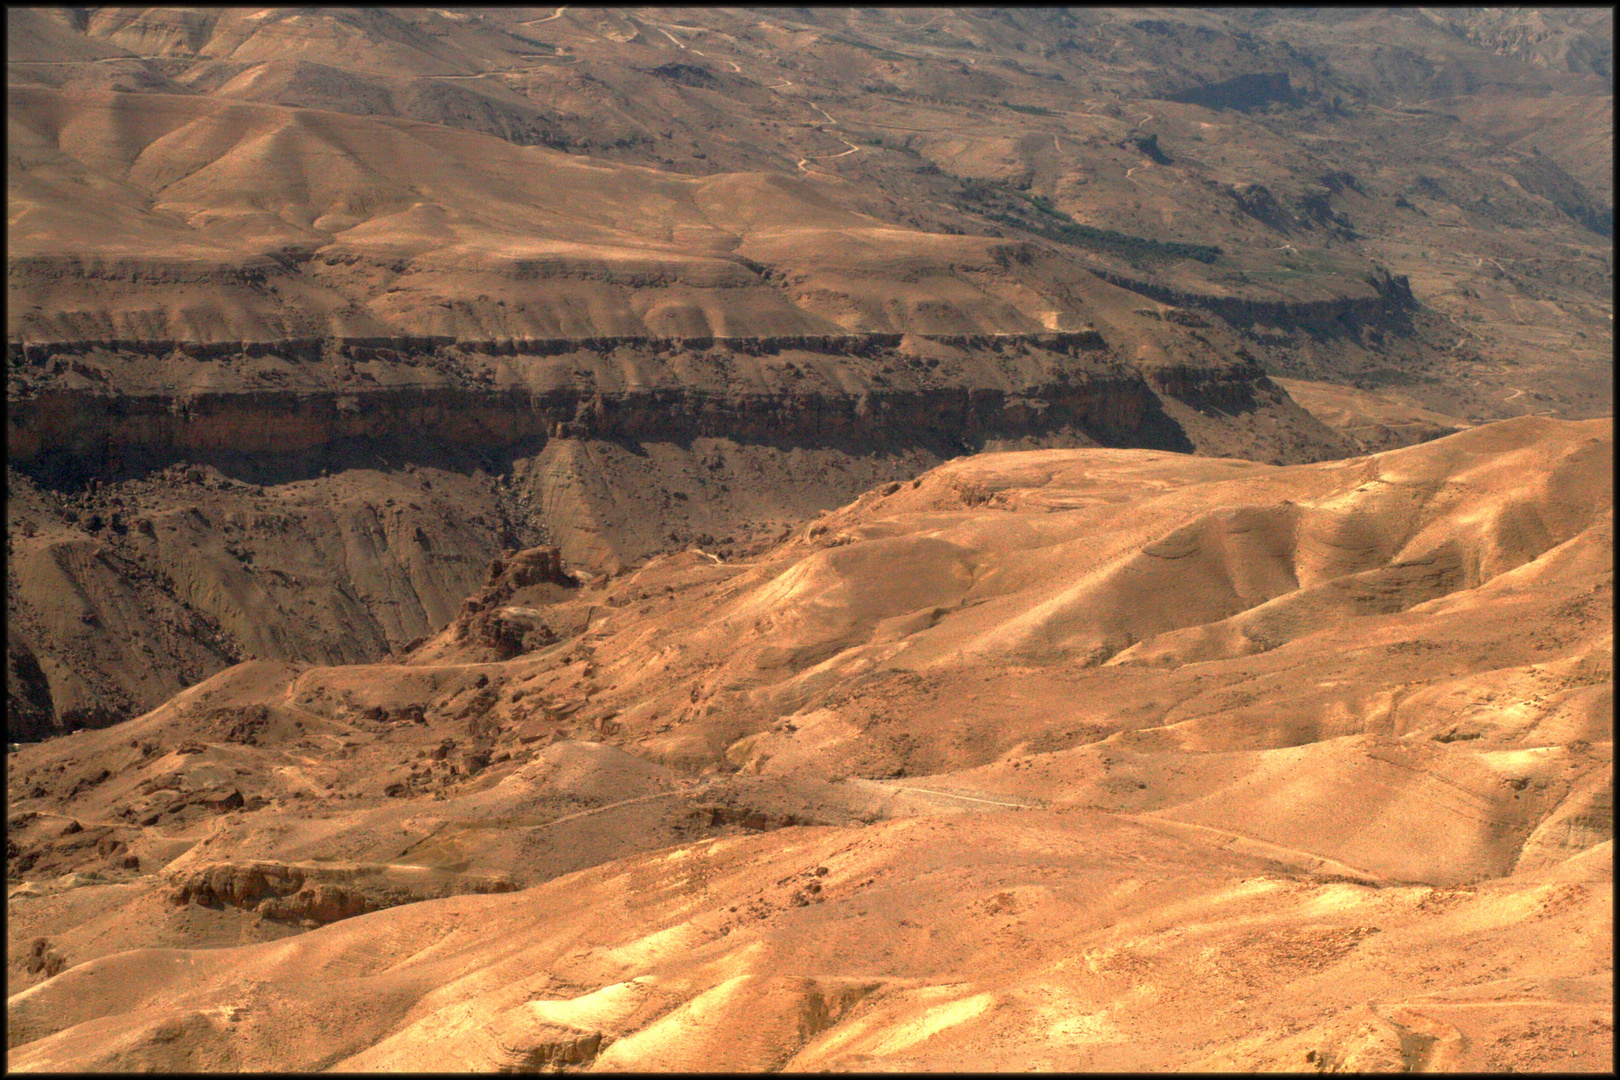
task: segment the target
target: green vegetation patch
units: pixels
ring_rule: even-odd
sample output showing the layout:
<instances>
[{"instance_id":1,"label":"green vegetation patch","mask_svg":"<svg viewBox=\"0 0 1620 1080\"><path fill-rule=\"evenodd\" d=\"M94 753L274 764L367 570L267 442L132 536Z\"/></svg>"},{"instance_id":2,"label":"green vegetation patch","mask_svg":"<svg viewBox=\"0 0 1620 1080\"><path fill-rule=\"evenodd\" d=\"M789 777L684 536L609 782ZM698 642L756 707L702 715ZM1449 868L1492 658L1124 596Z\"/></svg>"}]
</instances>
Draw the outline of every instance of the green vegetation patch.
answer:
<instances>
[{"instance_id":1,"label":"green vegetation patch","mask_svg":"<svg viewBox=\"0 0 1620 1080\"><path fill-rule=\"evenodd\" d=\"M1026 224L1006 215L985 215L993 220L1025 228L1047 238L1076 246L1115 250L1132 255L1191 259L1205 263L1213 263L1223 251L1218 246L1172 241L1161 241L1075 223L1054 225Z\"/></svg>"},{"instance_id":2,"label":"green vegetation patch","mask_svg":"<svg viewBox=\"0 0 1620 1080\"><path fill-rule=\"evenodd\" d=\"M877 58L888 61L921 61L921 58L895 52L886 48L855 40L841 37L828 36L825 40L857 48L873 53Z\"/></svg>"},{"instance_id":3,"label":"green vegetation patch","mask_svg":"<svg viewBox=\"0 0 1620 1080\"><path fill-rule=\"evenodd\" d=\"M508 36L512 37L543 52L554 54L557 52L557 47L550 43L538 40L516 32L508 31Z\"/></svg>"},{"instance_id":4,"label":"green vegetation patch","mask_svg":"<svg viewBox=\"0 0 1620 1080\"><path fill-rule=\"evenodd\" d=\"M856 141L865 145L900 153L915 157L921 157L921 153L912 146L912 136L907 136L903 141L873 133L868 133L863 136L856 136Z\"/></svg>"},{"instance_id":5,"label":"green vegetation patch","mask_svg":"<svg viewBox=\"0 0 1620 1080\"><path fill-rule=\"evenodd\" d=\"M962 181L962 197L979 204L973 211L991 221L1036 233L1044 238L1074 246L1119 252L1130 256L1189 259L1212 264L1223 252L1218 246L1174 241L1156 240L1078 223L1043 196L1025 194L995 183L980 181Z\"/></svg>"},{"instance_id":6,"label":"green vegetation patch","mask_svg":"<svg viewBox=\"0 0 1620 1080\"><path fill-rule=\"evenodd\" d=\"M1021 113L1040 116L1060 116L1060 112L1041 106L1016 104L1004 100L999 103L1006 108Z\"/></svg>"}]
</instances>

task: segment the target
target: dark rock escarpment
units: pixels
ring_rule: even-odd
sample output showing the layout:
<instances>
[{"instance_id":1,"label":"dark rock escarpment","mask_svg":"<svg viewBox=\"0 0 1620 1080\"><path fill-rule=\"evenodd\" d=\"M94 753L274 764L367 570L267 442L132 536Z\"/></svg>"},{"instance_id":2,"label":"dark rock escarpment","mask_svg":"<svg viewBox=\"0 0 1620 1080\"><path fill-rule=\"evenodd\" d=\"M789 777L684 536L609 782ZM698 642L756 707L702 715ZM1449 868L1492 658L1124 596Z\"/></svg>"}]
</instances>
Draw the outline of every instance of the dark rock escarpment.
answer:
<instances>
[{"instance_id":1,"label":"dark rock escarpment","mask_svg":"<svg viewBox=\"0 0 1620 1080\"><path fill-rule=\"evenodd\" d=\"M1109 446L1310 460L1345 452L1329 432L1287 401L1252 360L1226 358L1239 339L1208 321L1193 348L1139 364L1091 327L1024 334L843 334L734 337L471 341L432 338L287 339L278 343L12 343L8 415L13 486L27 505L15 516L7 657L13 739L36 739L72 727L104 727L154 707L178 689L242 659L367 663L436 632L455 618L486 566L503 551L546 545L593 575L692 544L726 557L764 544L790 527L875 485L906 479L961 453L1029 446ZM464 638L505 659L570 635L574 629L482 593L463 614ZM1173 310L1165 319L1190 325L1206 315ZM563 588L560 563L540 576Z\"/></svg>"}]
</instances>

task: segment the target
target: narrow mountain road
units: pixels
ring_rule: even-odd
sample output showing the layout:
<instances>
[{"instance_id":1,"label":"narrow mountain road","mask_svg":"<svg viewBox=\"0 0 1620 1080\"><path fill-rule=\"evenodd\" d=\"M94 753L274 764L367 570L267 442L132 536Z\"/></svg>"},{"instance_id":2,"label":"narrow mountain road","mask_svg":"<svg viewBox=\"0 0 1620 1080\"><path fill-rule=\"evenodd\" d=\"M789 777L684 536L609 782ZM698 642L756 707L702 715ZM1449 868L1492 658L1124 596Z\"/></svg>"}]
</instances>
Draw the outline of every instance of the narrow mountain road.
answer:
<instances>
[{"instance_id":1,"label":"narrow mountain road","mask_svg":"<svg viewBox=\"0 0 1620 1080\"><path fill-rule=\"evenodd\" d=\"M858 152L863 148L857 144L840 136L835 136L849 149L835 154L821 155L808 155L800 158L796 163L798 170L813 175L835 176L833 173L820 173L808 167L809 162L819 160L831 160L848 156ZM820 106L812 102L805 103L825 117L826 126L808 122L814 130L829 134L826 130L827 126L840 126L840 123ZM774 90L794 84L790 81L767 88Z\"/></svg>"},{"instance_id":2,"label":"narrow mountain road","mask_svg":"<svg viewBox=\"0 0 1620 1080\"><path fill-rule=\"evenodd\" d=\"M631 798L569 814L532 827L537 829L549 827L603 813L623 806L661 799L678 797L687 793L679 791L663 792Z\"/></svg>"},{"instance_id":3,"label":"narrow mountain road","mask_svg":"<svg viewBox=\"0 0 1620 1080\"><path fill-rule=\"evenodd\" d=\"M825 155L815 155L799 159L798 166L803 172L813 172L806 167L806 163L813 160L832 160L848 156L859 151L863 148L846 140L841 140L850 148L837 154ZM823 175L834 175L832 174L819 174Z\"/></svg>"},{"instance_id":4,"label":"narrow mountain road","mask_svg":"<svg viewBox=\"0 0 1620 1080\"><path fill-rule=\"evenodd\" d=\"M1169 832L1225 839L1225 845L1234 850L1267 858L1317 874L1331 874L1360 880L1373 885L1400 884L1397 880L1310 851L1277 844L1231 830L1163 817L1151 812L1138 814L1114 812L1113 816Z\"/></svg>"},{"instance_id":5,"label":"narrow mountain road","mask_svg":"<svg viewBox=\"0 0 1620 1080\"><path fill-rule=\"evenodd\" d=\"M684 791L669 791L634 797L565 815L549 821L525 827L535 829L543 829L597 815L628 805L684 796L689 793ZM425 835L414 841L393 858L397 859L406 857L411 850L418 848L447 828L461 823L451 820L441 823ZM407 867L415 864L391 862L385 865Z\"/></svg>"},{"instance_id":6,"label":"narrow mountain road","mask_svg":"<svg viewBox=\"0 0 1620 1080\"><path fill-rule=\"evenodd\" d=\"M925 22L914 27L905 28L912 32L917 32L931 25L940 19L945 17L945 13L933 17Z\"/></svg>"},{"instance_id":7,"label":"narrow mountain road","mask_svg":"<svg viewBox=\"0 0 1620 1080\"><path fill-rule=\"evenodd\" d=\"M1526 394L1526 390L1522 389L1513 389L1512 393L1503 398L1503 403L1511 402ZM1544 409L1540 410L1530 410L1520 415L1530 415L1551 416L1556 415L1556 410L1550 409Z\"/></svg>"},{"instance_id":8,"label":"narrow mountain road","mask_svg":"<svg viewBox=\"0 0 1620 1080\"><path fill-rule=\"evenodd\" d=\"M1483 342L1484 339L1461 323L1450 313L1442 312L1452 323L1468 337L1472 337ZM1454 350L1462 344L1464 339L1459 339L1458 343L1451 348Z\"/></svg>"},{"instance_id":9,"label":"narrow mountain road","mask_svg":"<svg viewBox=\"0 0 1620 1080\"><path fill-rule=\"evenodd\" d=\"M895 790L907 791L1008 808L1028 810L1041 808L1039 804L1017 803L1002 801L919 787L912 785L891 784L887 785Z\"/></svg>"},{"instance_id":10,"label":"narrow mountain road","mask_svg":"<svg viewBox=\"0 0 1620 1080\"><path fill-rule=\"evenodd\" d=\"M7 65L24 65L28 66L84 64L105 63L129 60L161 60L169 58L156 55L125 55L90 59L37 61L30 61L8 60Z\"/></svg>"}]
</instances>

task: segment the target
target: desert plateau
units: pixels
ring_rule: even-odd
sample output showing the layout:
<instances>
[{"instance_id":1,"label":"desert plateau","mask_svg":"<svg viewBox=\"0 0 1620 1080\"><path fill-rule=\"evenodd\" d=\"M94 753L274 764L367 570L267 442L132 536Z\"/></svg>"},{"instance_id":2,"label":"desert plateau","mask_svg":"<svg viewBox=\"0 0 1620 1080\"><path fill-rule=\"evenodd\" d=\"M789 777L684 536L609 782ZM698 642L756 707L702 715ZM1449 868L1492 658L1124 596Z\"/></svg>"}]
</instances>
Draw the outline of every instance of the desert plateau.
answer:
<instances>
[{"instance_id":1,"label":"desert plateau","mask_svg":"<svg viewBox=\"0 0 1620 1080\"><path fill-rule=\"evenodd\" d=\"M17 1072L1067 1071L1608 1072L1613 1064L1613 16L1610 8L11 8L7 11L7 1068Z\"/></svg>"}]
</instances>

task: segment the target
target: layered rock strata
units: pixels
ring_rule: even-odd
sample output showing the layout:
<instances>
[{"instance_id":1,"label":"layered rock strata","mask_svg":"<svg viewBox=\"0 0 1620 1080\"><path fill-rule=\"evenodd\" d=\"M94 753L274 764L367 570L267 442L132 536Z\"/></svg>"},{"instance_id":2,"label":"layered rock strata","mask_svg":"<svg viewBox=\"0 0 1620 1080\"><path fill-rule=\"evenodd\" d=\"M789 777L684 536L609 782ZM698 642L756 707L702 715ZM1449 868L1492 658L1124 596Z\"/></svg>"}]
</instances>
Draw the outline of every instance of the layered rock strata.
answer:
<instances>
[{"instance_id":1,"label":"layered rock strata","mask_svg":"<svg viewBox=\"0 0 1620 1080\"><path fill-rule=\"evenodd\" d=\"M35 474L119 474L128 462L159 463L158 459L298 455L351 440L418 443L425 440L495 449L556 437L679 441L703 436L777 442L953 440L964 449L986 439L1082 433L1104 444L1193 449L1166 420L1139 372L1108 357L1100 334L1088 331L1036 335L940 336L867 335L838 338L650 340L609 338L566 342L449 343L425 340L316 342L183 348L170 342L12 346L14 392L8 432L14 463ZM1257 369L1223 374L1250 382L1264 377Z\"/></svg>"},{"instance_id":2,"label":"layered rock strata","mask_svg":"<svg viewBox=\"0 0 1620 1080\"><path fill-rule=\"evenodd\" d=\"M460 343L426 339L338 339L200 346L158 342L13 344L8 429L15 499L8 615L14 641L7 658L14 740L127 719L230 663L250 659L351 663L376 660L444 627L501 551L551 542L563 562L589 573L613 572L655 553L693 545L732 558L875 485L909 478L963 452L1030 446L1119 446L1303 462L1347 453L1352 447L1294 405L1242 348L1124 358L1095 328L1021 335L871 335ZM493 610L472 633L499 652L564 631ZM1165 320L1199 321L1198 313L1171 308Z\"/></svg>"}]
</instances>

